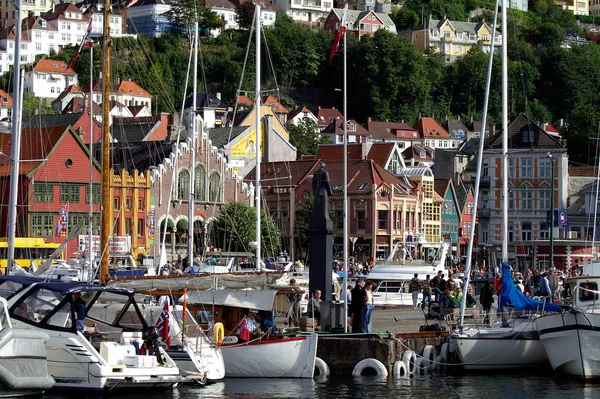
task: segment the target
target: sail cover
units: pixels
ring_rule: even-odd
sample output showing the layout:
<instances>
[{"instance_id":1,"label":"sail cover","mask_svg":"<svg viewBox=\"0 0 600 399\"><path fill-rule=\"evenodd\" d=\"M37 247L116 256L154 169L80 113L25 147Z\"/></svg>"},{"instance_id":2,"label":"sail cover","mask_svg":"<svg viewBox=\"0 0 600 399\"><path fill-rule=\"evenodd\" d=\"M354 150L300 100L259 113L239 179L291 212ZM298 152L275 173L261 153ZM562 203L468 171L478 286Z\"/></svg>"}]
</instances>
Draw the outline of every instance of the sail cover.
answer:
<instances>
[{"instance_id":1,"label":"sail cover","mask_svg":"<svg viewBox=\"0 0 600 399\"><path fill-rule=\"evenodd\" d=\"M515 286L512 278L511 267L508 263L502 263L502 281L501 290L499 298L499 306L505 306L512 307L516 309L536 311L543 310L547 312L561 312L561 308L557 305L545 302L528 297L524 294Z\"/></svg>"}]
</instances>

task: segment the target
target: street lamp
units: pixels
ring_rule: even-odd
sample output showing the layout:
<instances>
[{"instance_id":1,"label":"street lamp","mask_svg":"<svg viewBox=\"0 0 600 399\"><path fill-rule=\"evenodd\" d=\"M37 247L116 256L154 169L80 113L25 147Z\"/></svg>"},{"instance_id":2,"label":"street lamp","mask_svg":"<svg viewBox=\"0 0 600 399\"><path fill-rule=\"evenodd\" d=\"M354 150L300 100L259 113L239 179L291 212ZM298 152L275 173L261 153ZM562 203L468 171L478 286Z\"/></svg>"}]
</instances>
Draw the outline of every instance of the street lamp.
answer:
<instances>
[{"instance_id":1,"label":"street lamp","mask_svg":"<svg viewBox=\"0 0 600 399\"><path fill-rule=\"evenodd\" d=\"M160 238L160 228L156 229L157 214L156 209L157 211L157 200L158 199L154 198L154 208L150 210L154 210L153 217L153 222L152 220L154 230L153 233L153 266L156 270L156 250L157 244L156 240L157 236L156 232L159 231L158 237ZM150 188L150 198L152 199L152 191L153 184L152 182L154 174L156 173L157 167L151 164L148 168L150 175L150 179L151 183Z\"/></svg>"},{"instance_id":2,"label":"street lamp","mask_svg":"<svg viewBox=\"0 0 600 399\"><path fill-rule=\"evenodd\" d=\"M553 239L554 217L554 194L555 174L554 167L555 161L554 163L554 158L549 151L547 155L550 160L551 166L551 187L550 210L550 228L549 237L550 241L549 252L550 270L554 265L553 260L554 256L553 245Z\"/></svg>"}]
</instances>

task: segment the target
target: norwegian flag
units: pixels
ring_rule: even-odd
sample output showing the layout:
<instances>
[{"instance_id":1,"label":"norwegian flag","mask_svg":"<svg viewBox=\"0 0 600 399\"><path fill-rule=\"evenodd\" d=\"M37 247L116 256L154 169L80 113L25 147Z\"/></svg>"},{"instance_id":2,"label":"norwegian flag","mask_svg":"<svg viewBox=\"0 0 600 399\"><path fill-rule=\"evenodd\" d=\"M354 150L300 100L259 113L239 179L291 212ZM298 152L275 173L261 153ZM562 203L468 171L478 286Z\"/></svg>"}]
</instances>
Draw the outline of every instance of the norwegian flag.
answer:
<instances>
[{"instance_id":1,"label":"norwegian flag","mask_svg":"<svg viewBox=\"0 0 600 399\"><path fill-rule=\"evenodd\" d=\"M339 48L339 43L340 45L341 38L344 33L346 29L346 17L348 6L347 0L345 0L343 5L339 28L334 42L330 51L329 60L329 64L331 64L333 59L334 54L336 53Z\"/></svg>"},{"instance_id":2,"label":"norwegian flag","mask_svg":"<svg viewBox=\"0 0 600 399\"><path fill-rule=\"evenodd\" d=\"M66 204L59 211L59 219L57 222L55 235L58 237L62 236L66 236L68 219L69 206L70 205Z\"/></svg>"},{"instance_id":3,"label":"norwegian flag","mask_svg":"<svg viewBox=\"0 0 600 399\"><path fill-rule=\"evenodd\" d=\"M34 177L30 177L28 181L28 186L33 186L34 184Z\"/></svg>"},{"instance_id":4,"label":"norwegian flag","mask_svg":"<svg viewBox=\"0 0 600 399\"><path fill-rule=\"evenodd\" d=\"M169 304L166 300L164 306L156 325L156 328L159 334L162 338L164 343L170 348L171 344L170 330L169 317Z\"/></svg>"},{"instance_id":5,"label":"norwegian flag","mask_svg":"<svg viewBox=\"0 0 600 399\"><path fill-rule=\"evenodd\" d=\"M84 47L89 46L89 47L93 47L93 43L90 37L92 30L92 19L90 19L85 35L84 35L81 43L74 56L70 61L67 66L67 69L71 68L73 64L80 54Z\"/></svg>"}]
</instances>

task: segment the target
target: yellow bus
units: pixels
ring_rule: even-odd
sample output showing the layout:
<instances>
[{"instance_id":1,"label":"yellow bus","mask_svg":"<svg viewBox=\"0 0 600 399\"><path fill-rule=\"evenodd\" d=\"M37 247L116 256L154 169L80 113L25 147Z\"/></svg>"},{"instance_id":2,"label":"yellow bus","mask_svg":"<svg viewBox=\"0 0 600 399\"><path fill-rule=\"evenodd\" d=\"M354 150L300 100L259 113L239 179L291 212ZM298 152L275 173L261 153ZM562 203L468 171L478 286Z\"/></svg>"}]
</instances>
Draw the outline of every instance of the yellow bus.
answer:
<instances>
[{"instance_id":1,"label":"yellow bus","mask_svg":"<svg viewBox=\"0 0 600 399\"><path fill-rule=\"evenodd\" d=\"M52 254L60 245L60 243L46 242L45 238L23 237L17 237L15 240L15 250L14 257L15 261L19 266L28 268L33 260L38 266ZM0 269L3 274L6 274L7 260L8 238L0 238Z\"/></svg>"}]
</instances>

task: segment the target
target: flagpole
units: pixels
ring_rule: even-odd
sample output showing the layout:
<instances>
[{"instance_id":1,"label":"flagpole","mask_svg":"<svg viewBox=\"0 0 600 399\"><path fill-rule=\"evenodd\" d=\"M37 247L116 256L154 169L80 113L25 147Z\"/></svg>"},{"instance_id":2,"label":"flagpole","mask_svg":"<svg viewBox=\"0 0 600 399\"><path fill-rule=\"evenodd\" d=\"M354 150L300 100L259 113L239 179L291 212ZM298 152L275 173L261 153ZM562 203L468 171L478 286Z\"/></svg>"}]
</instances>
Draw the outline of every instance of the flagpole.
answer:
<instances>
[{"instance_id":1,"label":"flagpole","mask_svg":"<svg viewBox=\"0 0 600 399\"><path fill-rule=\"evenodd\" d=\"M89 134L90 141L89 146L90 157L89 164L89 192L88 196L89 206L88 210L89 220L88 219L89 227L88 245L89 253L89 267L88 282L92 282L93 280L91 271L93 270L93 191L93 138L94 140L93 129L94 124L93 121L93 46L90 46L90 62L89 67L90 81L89 100L88 104L90 121L89 126L90 131Z\"/></svg>"},{"instance_id":2,"label":"flagpole","mask_svg":"<svg viewBox=\"0 0 600 399\"><path fill-rule=\"evenodd\" d=\"M343 324L344 332L348 333L348 296L347 292L348 274L348 252L349 248L348 241L348 195L347 191L348 187L348 156L347 143L348 139L347 132L347 56L346 58L347 42L346 31L344 28L343 35L344 42L343 57L343 108L344 126L343 124L344 139L343 143L344 149L343 159L344 167L344 180L343 213L344 217L343 226L343 249L344 275L342 291L345 292L344 309L344 313Z\"/></svg>"}]
</instances>

